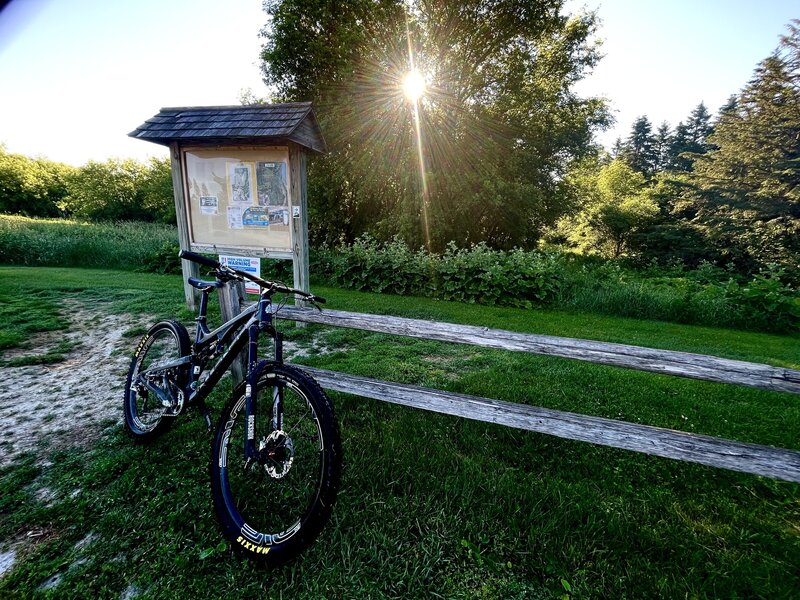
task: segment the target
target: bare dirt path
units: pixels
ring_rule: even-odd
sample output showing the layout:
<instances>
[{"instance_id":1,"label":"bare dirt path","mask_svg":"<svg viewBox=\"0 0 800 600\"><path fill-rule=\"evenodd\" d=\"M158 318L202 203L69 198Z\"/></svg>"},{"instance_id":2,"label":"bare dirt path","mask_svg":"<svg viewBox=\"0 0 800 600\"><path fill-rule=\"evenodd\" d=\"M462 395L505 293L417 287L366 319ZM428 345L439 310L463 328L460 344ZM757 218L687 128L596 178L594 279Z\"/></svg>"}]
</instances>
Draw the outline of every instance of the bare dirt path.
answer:
<instances>
[{"instance_id":1,"label":"bare dirt path","mask_svg":"<svg viewBox=\"0 0 800 600\"><path fill-rule=\"evenodd\" d=\"M53 364L12 367L0 367L0 466L8 465L21 453L55 448L59 446L86 447L100 435L103 429L122 420L122 392L130 358L137 339L123 337L123 333L132 327L147 324L148 316L116 315L106 314L102 305L69 300L65 304L64 316L69 319L71 326L67 332L39 334L30 340L32 346L41 346L39 352L65 337L74 344L65 361ZM8 351L3 357L36 354L35 349Z\"/></svg>"}]
</instances>

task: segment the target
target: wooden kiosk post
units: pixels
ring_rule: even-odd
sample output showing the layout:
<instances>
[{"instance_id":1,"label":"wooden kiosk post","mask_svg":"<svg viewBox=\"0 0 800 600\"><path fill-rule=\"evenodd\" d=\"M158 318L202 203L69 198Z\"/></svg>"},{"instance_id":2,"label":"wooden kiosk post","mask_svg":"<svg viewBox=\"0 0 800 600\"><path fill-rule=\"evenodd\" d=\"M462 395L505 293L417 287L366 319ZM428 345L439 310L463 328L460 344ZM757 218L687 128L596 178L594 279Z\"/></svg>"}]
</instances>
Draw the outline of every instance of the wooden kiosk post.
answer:
<instances>
[{"instance_id":1,"label":"wooden kiosk post","mask_svg":"<svg viewBox=\"0 0 800 600\"><path fill-rule=\"evenodd\" d=\"M132 137L169 146L180 249L197 252L260 258L289 259L293 261L294 287L309 292L309 277L306 166L308 152L324 153L326 145L310 102L263 105L207 107L165 108L128 135ZM239 313L245 298L243 286L228 286L219 291L223 318L227 320ZM188 277L201 275L197 264L182 260L186 303L194 311L198 300L196 290L185 282Z\"/></svg>"}]
</instances>

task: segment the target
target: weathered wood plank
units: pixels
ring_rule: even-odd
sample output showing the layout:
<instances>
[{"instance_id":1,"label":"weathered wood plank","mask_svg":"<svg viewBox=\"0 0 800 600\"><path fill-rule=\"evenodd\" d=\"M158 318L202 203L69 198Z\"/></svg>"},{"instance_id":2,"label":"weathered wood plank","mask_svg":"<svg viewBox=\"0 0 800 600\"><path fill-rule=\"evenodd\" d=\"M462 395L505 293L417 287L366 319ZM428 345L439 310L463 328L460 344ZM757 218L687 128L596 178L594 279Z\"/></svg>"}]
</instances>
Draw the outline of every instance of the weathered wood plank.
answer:
<instances>
[{"instance_id":1,"label":"weathered wood plank","mask_svg":"<svg viewBox=\"0 0 800 600\"><path fill-rule=\"evenodd\" d=\"M299 215L290 214L292 248L293 254L293 273L294 287L307 292L310 291L309 276L308 221L308 215L306 165L306 151L296 143L289 143L289 167L291 204L292 210L299 210ZM298 306L303 306L304 302L297 297L295 301ZM297 327L305 327L302 323Z\"/></svg>"},{"instance_id":2,"label":"weathered wood plank","mask_svg":"<svg viewBox=\"0 0 800 600\"><path fill-rule=\"evenodd\" d=\"M617 448L787 481L800 482L800 452L722 439L661 428L525 405L358 377L336 372L302 366L325 388L379 400L456 416Z\"/></svg>"},{"instance_id":3,"label":"weathered wood plank","mask_svg":"<svg viewBox=\"0 0 800 600\"><path fill-rule=\"evenodd\" d=\"M278 313L278 318L330 325L419 338L469 344L483 347L562 357L602 364L689 378L734 384L761 389L800 394L800 371L785 368L690 353L646 348L636 346L516 332L472 326L379 315L373 315L331 310L319 311L287 306Z\"/></svg>"},{"instance_id":4,"label":"weathered wood plank","mask_svg":"<svg viewBox=\"0 0 800 600\"><path fill-rule=\"evenodd\" d=\"M190 243L188 214L185 199L183 180L183 166L180 148L178 142L171 142L170 147L171 171L178 228L179 246L181 250L190 250ZM199 265L191 261L181 260L182 272L184 284L185 299L189 309L194 311L197 306L197 290L189 285L187 281L189 277L197 277L199 273Z\"/></svg>"},{"instance_id":5,"label":"weathered wood plank","mask_svg":"<svg viewBox=\"0 0 800 600\"><path fill-rule=\"evenodd\" d=\"M243 282L230 281L225 283L222 287L218 289L218 296L220 305L221 319L224 324L240 314L246 303L246 298L245 287ZM245 347L231 366L231 372L234 388L243 380L247 371L247 347Z\"/></svg>"}]
</instances>

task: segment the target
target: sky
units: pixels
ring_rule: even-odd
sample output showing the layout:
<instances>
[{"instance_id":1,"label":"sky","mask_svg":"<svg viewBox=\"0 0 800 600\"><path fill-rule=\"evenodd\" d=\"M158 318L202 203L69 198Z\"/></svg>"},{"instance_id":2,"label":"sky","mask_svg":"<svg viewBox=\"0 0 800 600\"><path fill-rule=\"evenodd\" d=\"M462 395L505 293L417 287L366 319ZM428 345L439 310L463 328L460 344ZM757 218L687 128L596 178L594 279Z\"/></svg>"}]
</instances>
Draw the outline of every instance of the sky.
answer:
<instances>
[{"instance_id":1,"label":"sky","mask_svg":"<svg viewBox=\"0 0 800 600\"><path fill-rule=\"evenodd\" d=\"M0 141L10 151L80 165L87 161L119 157L140 159L168 154L161 146L127 137L128 133L166 106L238 105L242 89L250 89L258 96L268 95L259 71L260 31L267 20L259 0L14 0L0 14ZM593 73L577 85L581 95L602 95L608 99L618 123L612 130L597 135L599 141L609 147L617 136L626 137L635 118L646 114L655 127L664 119L674 128L702 100L713 113L748 81L757 63L771 53L790 19L800 17L800 5L794 0L567 0L566 11L597 10L602 21L599 32L604 57Z\"/></svg>"},{"instance_id":2,"label":"sky","mask_svg":"<svg viewBox=\"0 0 800 600\"><path fill-rule=\"evenodd\" d=\"M756 66L777 47L780 35L787 33L786 25L794 18L800 18L800 0L567 0L567 10L574 13L585 7L589 10L597 10L601 23L598 37L604 41L601 50L604 57L590 76L578 84L577 91L583 95L598 95L609 99L617 122L613 129L598 135L598 140L609 148L619 135L623 139L629 135L633 121L641 115L646 115L655 128L664 120L673 128L702 101L714 115L731 95L737 93L750 79Z\"/></svg>"}]
</instances>

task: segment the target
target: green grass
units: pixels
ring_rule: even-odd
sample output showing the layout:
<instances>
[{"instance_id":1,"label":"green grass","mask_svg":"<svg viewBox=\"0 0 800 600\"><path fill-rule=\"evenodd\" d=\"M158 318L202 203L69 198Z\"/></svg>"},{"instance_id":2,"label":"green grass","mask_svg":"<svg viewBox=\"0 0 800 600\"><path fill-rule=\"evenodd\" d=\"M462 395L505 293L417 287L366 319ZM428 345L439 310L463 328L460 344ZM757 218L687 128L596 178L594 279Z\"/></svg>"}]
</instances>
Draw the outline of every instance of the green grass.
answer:
<instances>
[{"instance_id":1,"label":"green grass","mask_svg":"<svg viewBox=\"0 0 800 600\"><path fill-rule=\"evenodd\" d=\"M136 446L115 425L87 452L54 448L47 467L30 457L0 472L0 541L40 531L43 539L0 582L0 595L32 596L43 582L58 572L62 583L43 596L74 598L120 595L132 586L146 597L365 597L524 598L579 597L795 597L800 586L800 486L791 484L539 435L337 394L333 396L343 435L346 468L334 517L318 541L301 559L280 569L262 570L234 555L222 541L212 515L207 470L210 440L198 418L188 418L151 446ZM334 352L304 358L305 363L346 372L798 449L800 413L796 396L667 377L560 359L524 355L340 329L287 327L287 336L299 344L319 340ZM568 312L500 309L315 287L332 309L391 314L706 353L800 369L800 336L779 336ZM178 277L86 270L0 268L0 284L10 298L34 297L53 313L58 295L103 303L106 310L144 312L164 316L181 311L182 287ZM42 486L53 490L60 500L49 507L35 495ZM211 401L217 412L226 395L223 389ZM29 315L16 325L21 333L34 319Z\"/></svg>"},{"instance_id":2,"label":"green grass","mask_svg":"<svg viewBox=\"0 0 800 600\"><path fill-rule=\"evenodd\" d=\"M36 266L93 267L128 269L134 270L141 267L144 261L158 252L165 244L178 242L175 226L141 222L93 223L64 219L34 219L20 216L0 215L0 263Z\"/></svg>"}]
</instances>

